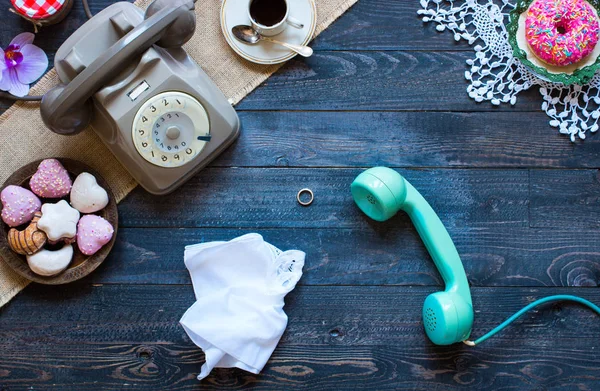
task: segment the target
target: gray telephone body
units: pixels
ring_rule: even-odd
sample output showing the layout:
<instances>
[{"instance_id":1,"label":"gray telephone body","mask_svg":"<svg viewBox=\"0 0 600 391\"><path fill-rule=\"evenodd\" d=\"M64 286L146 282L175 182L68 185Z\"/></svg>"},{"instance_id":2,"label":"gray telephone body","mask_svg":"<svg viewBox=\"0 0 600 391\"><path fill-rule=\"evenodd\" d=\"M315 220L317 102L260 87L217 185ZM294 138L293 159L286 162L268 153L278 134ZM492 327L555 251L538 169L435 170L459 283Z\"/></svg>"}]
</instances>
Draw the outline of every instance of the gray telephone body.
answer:
<instances>
[{"instance_id":1,"label":"gray telephone body","mask_svg":"<svg viewBox=\"0 0 600 391\"><path fill-rule=\"evenodd\" d=\"M153 45L115 74L113 79L93 95L93 128L103 142L141 186L151 193L160 195L169 193L189 179L228 147L239 136L239 120L235 111L222 93L206 74L182 48L166 49ZM60 79L65 84L70 82L83 70L135 27L144 21L144 12L132 4L119 1L99 13L81 27L60 47L55 57L55 66Z\"/></svg>"}]
</instances>

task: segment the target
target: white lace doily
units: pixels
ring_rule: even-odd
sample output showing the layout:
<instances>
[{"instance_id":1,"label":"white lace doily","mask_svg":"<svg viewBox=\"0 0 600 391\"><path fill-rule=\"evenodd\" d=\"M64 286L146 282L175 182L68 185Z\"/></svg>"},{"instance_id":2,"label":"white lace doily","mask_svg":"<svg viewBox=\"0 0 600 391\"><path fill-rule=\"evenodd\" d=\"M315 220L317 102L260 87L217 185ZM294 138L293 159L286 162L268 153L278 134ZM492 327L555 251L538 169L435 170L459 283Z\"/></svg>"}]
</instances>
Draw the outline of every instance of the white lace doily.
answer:
<instances>
[{"instance_id":1,"label":"white lace doily","mask_svg":"<svg viewBox=\"0 0 600 391\"><path fill-rule=\"evenodd\" d=\"M438 31L447 31L452 32L456 41L465 40L475 47L475 58L466 61L470 69L464 72L469 84L467 91L469 96L477 102L489 101L494 105L505 103L516 104L518 93L537 85L543 98L542 109L550 118L550 125L557 128L561 134L569 135L573 143L577 138L585 139L587 132L595 132L599 129L598 120L600 116L600 77L597 73L587 85L574 85L568 86L543 80L523 65L518 58L513 57L513 51L509 43L506 26L509 20L509 14L515 7L513 0L420 0L421 9L417 11L425 22L435 23Z\"/></svg>"}]
</instances>

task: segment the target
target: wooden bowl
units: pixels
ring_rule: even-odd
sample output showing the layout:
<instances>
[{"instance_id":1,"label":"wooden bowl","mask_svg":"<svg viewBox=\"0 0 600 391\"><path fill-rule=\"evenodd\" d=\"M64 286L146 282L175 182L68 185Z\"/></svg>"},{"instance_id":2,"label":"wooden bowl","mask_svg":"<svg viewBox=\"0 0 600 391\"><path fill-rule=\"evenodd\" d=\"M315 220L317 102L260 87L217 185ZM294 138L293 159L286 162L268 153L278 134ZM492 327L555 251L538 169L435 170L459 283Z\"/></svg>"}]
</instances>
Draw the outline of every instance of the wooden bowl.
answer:
<instances>
[{"instance_id":1,"label":"wooden bowl","mask_svg":"<svg viewBox=\"0 0 600 391\"><path fill-rule=\"evenodd\" d=\"M50 277L46 277L35 274L29 267L25 256L17 254L10 249L7 238L9 226L0 219L0 257L16 272L29 280L43 284L52 285L66 284L80 279L92 273L106 258L110 252L116 239L118 224L118 212L115 197L105 180L95 171L82 163L73 159L58 159L68 172L73 181L81 172L86 172L95 176L99 185L107 191L109 198L109 203L106 208L93 214L103 217L114 227L114 233L111 241L101 248L98 252L91 256L84 255L80 252L76 243L73 244L74 256L68 268L60 274ZM4 183L1 190L10 185L20 186L29 190L29 180L35 173L42 160L38 160L19 169ZM61 199L49 199L39 198L43 203L56 203ZM69 196L62 198L69 201ZM24 227L16 227L21 231ZM56 249L62 247L58 245Z\"/></svg>"}]
</instances>

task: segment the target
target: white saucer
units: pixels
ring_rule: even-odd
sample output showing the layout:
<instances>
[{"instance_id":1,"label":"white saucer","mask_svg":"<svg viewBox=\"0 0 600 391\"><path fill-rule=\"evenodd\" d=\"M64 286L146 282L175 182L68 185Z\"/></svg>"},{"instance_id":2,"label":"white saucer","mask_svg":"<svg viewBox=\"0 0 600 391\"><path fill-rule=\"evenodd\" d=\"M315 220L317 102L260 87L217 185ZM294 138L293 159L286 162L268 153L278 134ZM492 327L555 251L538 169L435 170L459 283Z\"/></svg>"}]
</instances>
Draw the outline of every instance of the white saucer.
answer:
<instances>
[{"instance_id":1,"label":"white saucer","mask_svg":"<svg viewBox=\"0 0 600 391\"><path fill-rule=\"evenodd\" d=\"M232 34L232 28L237 25L250 25L248 13L248 8L249 0L223 0L221 11L221 23L222 31L228 43L234 51L244 58L252 62L260 64L276 64L284 62L296 56L296 53L282 46L262 41L254 45L250 45L239 41ZM274 39L300 45L307 45L313 37L316 27L316 6L314 0L288 0L290 11L290 16L298 20L304 24L304 29L298 29L289 25L281 34L273 37Z\"/></svg>"}]
</instances>

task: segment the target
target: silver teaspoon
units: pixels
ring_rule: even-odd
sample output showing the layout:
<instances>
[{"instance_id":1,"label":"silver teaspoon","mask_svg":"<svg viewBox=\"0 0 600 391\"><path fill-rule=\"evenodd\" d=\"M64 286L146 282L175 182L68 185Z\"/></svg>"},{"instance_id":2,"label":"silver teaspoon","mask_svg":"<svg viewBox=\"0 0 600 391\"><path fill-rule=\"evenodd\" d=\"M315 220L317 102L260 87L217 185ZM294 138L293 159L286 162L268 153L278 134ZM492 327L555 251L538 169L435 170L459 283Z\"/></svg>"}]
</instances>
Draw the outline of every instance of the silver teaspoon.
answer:
<instances>
[{"instance_id":1,"label":"silver teaspoon","mask_svg":"<svg viewBox=\"0 0 600 391\"><path fill-rule=\"evenodd\" d=\"M296 45L284 42L278 41L269 37L265 37L259 33L250 26L246 25L238 25L232 28L232 33L239 41L253 45L256 44L260 41L265 41L281 45L301 55L301 56L308 57L312 56L313 52L312 48L306 46Z\"/></svg>"}]
</instances>

